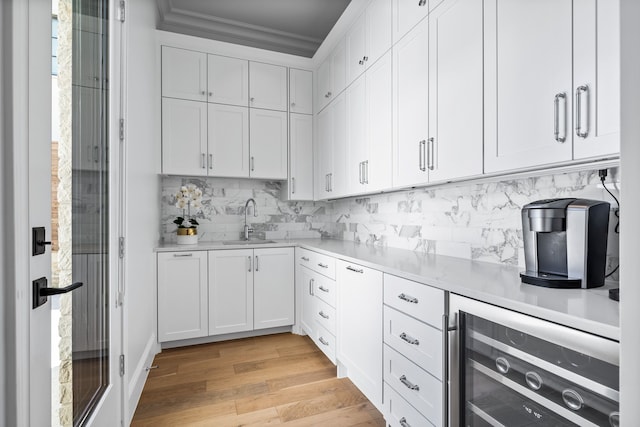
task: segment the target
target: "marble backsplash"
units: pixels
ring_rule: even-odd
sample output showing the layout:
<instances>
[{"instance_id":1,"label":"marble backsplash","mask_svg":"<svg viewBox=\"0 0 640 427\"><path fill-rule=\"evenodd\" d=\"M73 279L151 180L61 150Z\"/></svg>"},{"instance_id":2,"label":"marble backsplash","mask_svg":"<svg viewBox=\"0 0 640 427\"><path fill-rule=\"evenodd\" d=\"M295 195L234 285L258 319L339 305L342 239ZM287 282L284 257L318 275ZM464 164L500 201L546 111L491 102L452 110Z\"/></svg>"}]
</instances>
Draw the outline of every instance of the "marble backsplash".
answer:
<instances>
[{"instance_id":1,"label":"marble backsplash","mask_svg":"<svg viewBox=\"0 0 640 427\"><path fill-rule=\"evenodd\" d=\"M482 183L467 183L455 186L431 187L326 202L285 202L280 200L280 183L233 179L162 177L162 237L165 242L175 241L175 226L171 221L182 212L174 207L176 193L182 184L194 183L203 190L203 209L195 215L200 223L199 236L200 241L239 239L244 223L244 204L249 197L257 201L258 217L252 217L250 210L248 219L259 236L268 239L297 238L331 238L358 242L368 245L390 247L524 267L524 258L520 212L523 205L536 200L560 197L574 197L604 200L612 204L609 228L607 272L618 265L618 236L614 231L617 221L614 213L616 205L612 198L600 187L599 173L595 170ZM615 169L610 171L607 182L615 181L619 175ZM620 194L611 183L608 186L618 198ZM617 272L610 278L617 279Z\"/></svg>"}]
</instances>

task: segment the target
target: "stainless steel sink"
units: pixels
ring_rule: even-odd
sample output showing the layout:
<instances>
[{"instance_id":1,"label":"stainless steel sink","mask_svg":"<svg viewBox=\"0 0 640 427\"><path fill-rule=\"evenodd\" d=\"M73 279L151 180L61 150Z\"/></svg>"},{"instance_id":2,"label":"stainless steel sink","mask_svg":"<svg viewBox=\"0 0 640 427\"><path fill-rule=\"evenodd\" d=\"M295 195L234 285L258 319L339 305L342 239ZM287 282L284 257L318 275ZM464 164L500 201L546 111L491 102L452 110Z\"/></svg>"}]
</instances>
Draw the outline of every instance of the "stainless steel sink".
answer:
<instances>
[{"instance_id":1,"label":"stainless steel sink","mask_svg":"<svg viewBox=\"0 0 640 427\"><path fill-rule=\"evenodd\" d=\"M223 245L246 245L267 244L276 243L275 241L271 240L263 240L258 239L254 240L238 240L222 241Z\"/></svg>"}]
</instances>

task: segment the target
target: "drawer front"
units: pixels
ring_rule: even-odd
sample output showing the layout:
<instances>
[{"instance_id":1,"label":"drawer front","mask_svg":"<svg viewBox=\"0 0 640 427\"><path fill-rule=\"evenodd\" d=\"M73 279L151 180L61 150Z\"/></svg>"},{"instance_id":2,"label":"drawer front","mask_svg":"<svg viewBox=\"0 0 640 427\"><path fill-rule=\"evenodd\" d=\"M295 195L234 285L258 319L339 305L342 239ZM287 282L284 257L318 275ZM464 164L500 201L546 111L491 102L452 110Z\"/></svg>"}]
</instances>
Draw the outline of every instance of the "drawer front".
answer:
<instances>
[{"instance_id":1,"label":"drawer front","mask_svg":"<svg viewBox=\"0 0 640 427\"><path fill-rule=\"evenodd\" d=\"M325 328L329 332L334 335L336 331L336 310L325 302L316 298L316 304L314 314L314 318L318 324Z\"/></svg>"},{"instance_id":2,"label":"drawer front","mask_svg":"<svg viewBox=\"0 0 640 427\"><path fill-rule=\"evenodd\" d=\"M298 248L296 252L296 262L309 268L325 276L335 280L335 259L330 256L311 251L306 249Z\"/></svg>"},{"instance_id":3,"label":"drawer front","mask_svg":"<svg viewBox=\"0 0 640 427\"><path fill-rule=\"evenodd\" d=\"M335 336L328 331L323 327L317 324L316 332L314 337L314 341L321 350L329 359L332 363L336 364L336 341Z\"/></svg>"},{"instance_id":4,"label":"drawer front","mask_svg":"<svg viewBox=\"0 0 640 427\"><path fill-rule=\"evenodd\" d=\"M438 379L442 379L442 332L429 325L428 325L386 306L384 308L384 342L430 373Z\"/></svg>"},{"instance_id":5,"label":"drawer front","mask_svg":"<svg viewBox=\"0 0 640 427\"><path fill-rule=\"evenodd\" d=\"M430 422L386 383L384 383L384 415L387 425L393 427L430 427L435 425Z\"/></svg>"},{"instance_id":6,"label":"drawer front","mask_svg":"<svg viewBox=\"0 0 640 427\"><path fill-rule=\"evenodd\" d=\"M442 409L442 383L431 375L394 350L390 346L384 345L384 381L388 384L403 398L435 425L441 425Z\"/></svg>"},{"instance_id":7,"label":"drawer front","mask_svg":"<svg viewBox=\"0 0 640 427\"><path fill-rule=\"evenodd\" d=\"M313 289L314 295L326 303L333 307L336 307L336 296L337 290L335 281L320 275L314 275Z\"/></svg>"},{"instance_id":8,"label":"drawer front","mask_svg":"<svg viewBox=\"0 0 640 427\"><path fill-rule=\"evenodd\" d=\"M414 317L435 327L441 329L442 316L444 312L444 291L425 285L391 275L385 273L384 278L384 303Z\"/></svg>"}]
</instances>

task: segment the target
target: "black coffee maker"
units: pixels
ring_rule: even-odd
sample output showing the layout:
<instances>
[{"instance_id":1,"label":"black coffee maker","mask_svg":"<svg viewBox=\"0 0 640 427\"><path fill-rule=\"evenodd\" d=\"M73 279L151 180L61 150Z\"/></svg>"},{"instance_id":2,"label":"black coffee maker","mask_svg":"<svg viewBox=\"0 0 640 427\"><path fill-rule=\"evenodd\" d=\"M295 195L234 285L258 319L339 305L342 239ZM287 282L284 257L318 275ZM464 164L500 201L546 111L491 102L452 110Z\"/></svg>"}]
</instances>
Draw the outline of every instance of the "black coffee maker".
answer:
<instances>
[{"instance_id":1,"label":"black coffee maker","mask_svg":"<svg viewBox=\"0 0 640 427\"><path fill-rule=\"evenodd\" d=\"M610 205L606 202L594 200L570 198L561 198L535 201L524 206L522 210L522 220L526 271L520 274L523 283L555 288L592 288L604 285L606 261L608 226Z\"/></svg>"}]
</instances>

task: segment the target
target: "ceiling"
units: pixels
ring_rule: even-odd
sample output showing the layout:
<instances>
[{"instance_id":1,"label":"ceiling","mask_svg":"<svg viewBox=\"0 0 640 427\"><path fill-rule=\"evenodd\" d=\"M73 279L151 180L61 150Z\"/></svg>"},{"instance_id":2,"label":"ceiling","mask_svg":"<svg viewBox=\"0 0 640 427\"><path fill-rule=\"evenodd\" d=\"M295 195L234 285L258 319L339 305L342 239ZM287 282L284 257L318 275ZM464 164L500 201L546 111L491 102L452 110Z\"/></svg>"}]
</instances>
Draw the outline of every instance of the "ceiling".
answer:
<instances>
[{"instance_id":1,"label":"ceiling","mask_svg":"<svg viewBox=\"0 0 640 427\"><path fill-rule=\"evenodd\" d=\"M162 30L238 44L307 57L312 57L345 9L352 0L156 0L160 14L158 28Z\"/></svg>"}]
</instances>

